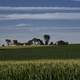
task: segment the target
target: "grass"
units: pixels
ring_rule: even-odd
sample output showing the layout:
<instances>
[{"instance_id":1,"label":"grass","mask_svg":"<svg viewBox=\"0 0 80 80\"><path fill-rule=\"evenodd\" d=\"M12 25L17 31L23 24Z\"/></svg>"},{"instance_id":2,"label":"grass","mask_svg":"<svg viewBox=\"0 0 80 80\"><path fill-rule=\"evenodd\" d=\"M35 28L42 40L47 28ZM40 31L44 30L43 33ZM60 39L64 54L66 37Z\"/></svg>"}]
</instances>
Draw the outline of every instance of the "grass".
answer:
<instances>
[{"instance_id":1,"label":"grass","mask_svg":"<svg viewBox=\"0 0 80 80\"><path fill-rule=\"evenodd\" d=\"M33 60L35 61L31 60L29 61L1 61L0 64L0 80L80 80L80 60L63 60L65 61L61 60Z\"/></svg>"},{"instance_id":2,"label":"grass","mask_svg":"<svg viewBox=\"0 0 80 80\"><path fill-rule=\"evenodd\" d=\"M1 47L0 50L0 60L21 60L36 59L79 59L80 57L80 45L70 45L62 46L58 46L54 45L56 46L23 46L25 47L20 46L10 47L12 46L8 47Z\"/></svg>"}]
</instances>

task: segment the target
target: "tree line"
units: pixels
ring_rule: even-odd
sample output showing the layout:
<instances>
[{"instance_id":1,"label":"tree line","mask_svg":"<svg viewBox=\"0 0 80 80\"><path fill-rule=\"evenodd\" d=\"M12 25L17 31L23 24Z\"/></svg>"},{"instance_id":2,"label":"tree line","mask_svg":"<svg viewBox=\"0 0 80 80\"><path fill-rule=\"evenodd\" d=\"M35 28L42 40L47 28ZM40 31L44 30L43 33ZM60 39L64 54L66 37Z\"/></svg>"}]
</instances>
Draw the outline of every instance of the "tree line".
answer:
<instances>
[{"instance_id":1,"label":"tree line","mask_svg":"<svg viewBox=\"0 0 80 80\"><path fill-rule=\"evenodd\" d=\"M12 45L16 45L16 46L20 45L24 46L22 45L68 45L69 43L62 40L57 41L56 43L50 42L50 37L51 39L50 35L46 34L43 36L44 40L44 41L40 39L36 38L34 38L26 42L22 43L23 42L18 42L18 40L15 40L5 39L5 41L7 44L7 46ZM4 46L3 44L2 46Z\"/></svg>"}]
</instances>

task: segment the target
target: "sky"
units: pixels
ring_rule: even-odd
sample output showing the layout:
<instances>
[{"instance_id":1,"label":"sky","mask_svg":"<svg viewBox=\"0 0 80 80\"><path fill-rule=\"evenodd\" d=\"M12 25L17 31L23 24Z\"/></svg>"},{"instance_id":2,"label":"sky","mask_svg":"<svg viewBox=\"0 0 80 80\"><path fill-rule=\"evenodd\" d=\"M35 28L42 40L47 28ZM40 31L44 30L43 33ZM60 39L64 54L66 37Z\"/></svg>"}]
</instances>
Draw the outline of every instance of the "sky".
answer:
<instances>
[{"instance_id":1,"label":"sky","mask_svg":"<svg viewBox=\"0 0 80 80\"><path fill-rule=\"evenodd\" d=\"M63 40L67 41L71 43L80 43L80 0L0 0L0 43L4 43L5 39L12 39L10 40L16 39L20 41L25 42L35 37L43 39L43 35L45 34L49 34L51 37L51 41L55 42L59 40Z\"/></svg>"}]
</instances>

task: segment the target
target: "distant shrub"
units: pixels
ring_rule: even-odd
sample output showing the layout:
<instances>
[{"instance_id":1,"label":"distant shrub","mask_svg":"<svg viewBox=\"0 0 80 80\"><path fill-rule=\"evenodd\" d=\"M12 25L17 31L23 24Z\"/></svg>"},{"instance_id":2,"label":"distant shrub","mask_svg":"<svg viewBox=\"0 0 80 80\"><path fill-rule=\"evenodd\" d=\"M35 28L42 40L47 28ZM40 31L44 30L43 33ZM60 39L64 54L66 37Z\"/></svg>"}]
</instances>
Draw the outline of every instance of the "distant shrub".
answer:
<instances>
[{"instance_id":1,"label":"distant shrub","mask_svg":"<svg viewBox=\"0 0 80 80\"><path fill-rule=\"evenodd\" d=\"M69 43L62 40L60 40L55 43L58 45L68 45Z\"/></svg>"}]
</instances>

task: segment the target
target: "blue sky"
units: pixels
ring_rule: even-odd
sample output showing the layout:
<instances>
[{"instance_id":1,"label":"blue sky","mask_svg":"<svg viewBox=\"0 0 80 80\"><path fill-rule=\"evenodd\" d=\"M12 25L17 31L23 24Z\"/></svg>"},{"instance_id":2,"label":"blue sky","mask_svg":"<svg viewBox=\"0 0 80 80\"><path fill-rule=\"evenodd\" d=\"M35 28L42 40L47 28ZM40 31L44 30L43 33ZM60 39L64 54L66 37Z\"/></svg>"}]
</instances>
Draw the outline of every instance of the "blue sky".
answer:
<instances>
[{"instance_id":1,"label":"blue sky","mask_svg":"<svg viewBox=\"0 0 80 80\"><path fill-rule=\"evenodd\" d=\"M66 6L67 7L80 7L80 0L0 0L0 5L3 6L15 6L19 7L24 6L31 7L32 5L32 7L34 6L39 7L37 6L42 6L45 7L43 6L53 7L57 6L62 7Z\"/></svg>"},{"instance_id":2,"label":"blue sky","mask_svg":"<svg viewBox=\"0 0 80 80\"><path fill-rule=\"evenodd\" d=\"M4 42L4 40L8 38L11 39L18 39L20 41L27 41L33 37L37 37L42 39L44 38L42 38L44 34L50 34L51 36L51 41L55 41L59 40L63 39L61 40L69 41L71 43L80 43L80 0L0 0L0 42Z\"/></svg>"}]
</instances>

